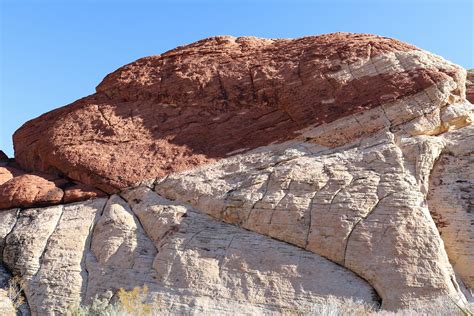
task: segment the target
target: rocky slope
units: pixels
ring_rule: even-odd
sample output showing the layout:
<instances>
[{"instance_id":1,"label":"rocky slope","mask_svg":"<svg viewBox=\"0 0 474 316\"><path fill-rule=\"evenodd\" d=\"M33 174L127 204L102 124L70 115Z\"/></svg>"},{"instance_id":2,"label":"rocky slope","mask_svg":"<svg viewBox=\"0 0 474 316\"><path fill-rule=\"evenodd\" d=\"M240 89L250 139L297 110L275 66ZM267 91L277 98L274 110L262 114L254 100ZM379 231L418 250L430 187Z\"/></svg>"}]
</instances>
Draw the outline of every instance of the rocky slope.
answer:
<instances>
[{"instance_id":1,"label":"rocky slope","mask_svg":"<svg viewBox=\"0 0 474 316\"><path fill-rule=\"evenodd\" d=\"M14 134L15 162L6 160L0 170L0 216L0 248L5 268L25 281L25 294L32 314L61 314L72 302L88 302L96 296L112 299L118 289L146 285L159 299L162 312L231 314L237 311L250 314L307 312L330 295L364 301L391 310L421 305L442 296L462 304L471 299L474 286L473 175L473 106L466 98L466 70L441 58L396 40L371 35L338 33L292 40L221 37L209 38L159 55L138 60L109 74L98 87L96 93L26 123ZM68 204L67 190L80 187L75 200L92 199Z\"/></svg>"}]
</instances>

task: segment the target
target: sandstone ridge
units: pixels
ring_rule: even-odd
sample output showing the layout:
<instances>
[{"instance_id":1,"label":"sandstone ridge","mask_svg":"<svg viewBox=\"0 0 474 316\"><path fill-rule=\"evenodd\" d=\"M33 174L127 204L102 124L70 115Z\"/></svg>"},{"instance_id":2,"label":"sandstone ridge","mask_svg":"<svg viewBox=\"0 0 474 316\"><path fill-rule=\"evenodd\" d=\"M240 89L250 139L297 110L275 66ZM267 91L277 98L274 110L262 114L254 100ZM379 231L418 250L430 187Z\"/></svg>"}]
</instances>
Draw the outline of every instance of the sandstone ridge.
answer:
<instances>
[{"instance_id":1,"label":"sandstone ridge","mask_svg":"<svg viewBox=\"0 0 474 316\"><path fill-rule=\"evenodd\" d=\"M95 94L79 100L72 104L46 114L25 124L14 135L15 159L26 170L53 172L112 193L146 179L159 177L227 157L235 152L244 151L275 142L295 138L301 130L310 126L327 124L335 120L413 96L447 81L459 84L458 96L466 90L462 86L466 76L464 70L435 56L395 40L372 35L338 33L292 40L273 40L254 38L214 37L181 47L160 55L140 59L119 69L105 78L99 85ZM414 105L416 110L421 111L421 105Z\"/></svg>"},{"instance_id":2,"label":"sandstone ridge","mask_svg":"<svg viewBox=\"0 0 474 316\"><path fill-rule=\"evenodd\" d=\"M473 300L474 278L474 240L472 200L474 196L474 134L471 73L433 54L392 39L363 34L337 33L293 40L222 37L209 38L159 55L137 60L108 75L97 88L96 93L26 123L14 134L15 160L3 160L0 172L0 193L10 197L21 191L29 198L28 184L46 181L28 205L12 204L0 212L0 247L5 277L20 276L25 283L25 294L32 314L62 313L73 302L89 303L96 296L112 301L117 289L146 285L159 298L162 312L224 314L309 313L330 295L354 299L393 310L429 305L434 299L445 298L462 306ZM82 194L79 199L92 199L71 203L59 197L69 189L60 181L107 192L108 196Z\"/></svg>"}]
</instances>

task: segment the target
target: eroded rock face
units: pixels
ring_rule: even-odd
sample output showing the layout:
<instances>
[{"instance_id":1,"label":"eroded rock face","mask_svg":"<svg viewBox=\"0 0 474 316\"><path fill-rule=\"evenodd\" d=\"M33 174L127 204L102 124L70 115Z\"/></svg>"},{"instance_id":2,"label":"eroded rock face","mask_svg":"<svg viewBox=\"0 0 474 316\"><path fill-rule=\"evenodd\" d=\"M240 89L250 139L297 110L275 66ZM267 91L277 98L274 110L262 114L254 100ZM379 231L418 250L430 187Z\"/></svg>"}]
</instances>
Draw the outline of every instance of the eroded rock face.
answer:
<instances>
[{"instance_id":1,"label":"eroded rock face","mask_svg":"<svg viewBox=\"0 0 474 316\"><path fill-rule=\"evenodd\" d=\"M129 203L115 194L108 201L104 199L39 209L22 210L18 214L17 223L5 240L4 261L11 270L23 276L26 281L25 293L32 313L40 315L64 312L69 305L77 301L89 301L97 295L107 298L107 293L122 288L129 289L147 284L151 293L158 295L162 312L188 313L197 310L205 313L220 314L230 314L238 310L253 313L292 311L306 312L330 295L356 299L376 305L377 296L370 285L353 273L318 255L246 230L218 221L206 215L195 212L192 208L170 201L143 187L126 193ZM161 220L161 224L153 227L154 221L161 219L148 215L164 211L170 220Z\"/></svg>"},{"instance_id":2,"label":"eroded rock face","mask_svg":"<svg viewBox=\"0 0 474 316\"><path fill-rule=\"evenodd\" d=\"M110 193L134 184L145 179L154 178L224 158L237 152L296 137L303 128L326 123L416 95L430 88L450 81L454 95L464 97L465 70L414 47L395 40L371 35L338 33L292 40L273 40L253 38L216 37L203 40L157 56L143 58L121 68L106 77L98 87L96 93L63 108L55 110L25 124L14 135L16 160L26 169L62 173L75 180L95 186ZM413 104L413 112L424 111L421 105Z\"/></svg>"},{"instance_id":3,"label":"eroded rock face","mask_svg":"<svg viewBox=\"0 0 474 316\"><path fill-rule=\"evenodd\" d=\"M64 195L57 203L66 203L87 195L87 184L115 194L107 198L40 208L12 209L0 212L0 247L6 267L27 282L25 293L33 314L61 313L73 301L86 303L96 296L108 299L120 288L128 289L146 284L160 302L163 312L229 314L239 311L250 314L307 313L329 295L359 299L392 310L428 304L438 297L447 297L461 305L472 299L474 254L473 217L473 105L466 98L466 71L434 55L394 40L368 35L334 34L293 40L221 37L207 39L157 56L144 58L125 66L105 78L95 94L29 122L15 134L17 167L0 165L0 189L12 186L27 174L13 175L20 168L45 172ZM75 185L57 185L58 173L76 181Z\"/></svg>"},{"instance_id":4,"label":"eroded rock face","mask_svg":"<svg viewBox=\"0 0 474 316\"><path fill-rule=\"evenodd\" d=\"M473 267L474 259L474 231L473 227L474 217L474 125L465 128L450 134L447 138L447 144L436 163L430 176L430 191L428 197L428 205L431 213L436 222L445 244L446 249L454 268L458 272L462 279L470 288L474 288L474 271Z\"/></svg>"}]
</instances>

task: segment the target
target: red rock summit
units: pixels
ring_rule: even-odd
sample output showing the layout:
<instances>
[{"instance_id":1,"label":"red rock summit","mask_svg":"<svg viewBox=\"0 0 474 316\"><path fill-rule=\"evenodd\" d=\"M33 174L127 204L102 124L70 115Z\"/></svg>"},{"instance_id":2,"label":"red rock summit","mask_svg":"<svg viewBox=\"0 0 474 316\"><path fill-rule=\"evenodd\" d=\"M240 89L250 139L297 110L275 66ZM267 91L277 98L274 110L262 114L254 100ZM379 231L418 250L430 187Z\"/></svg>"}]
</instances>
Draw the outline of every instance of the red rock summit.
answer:
<instances>
[{"instance_id":1,"label":"red rock summit","mask_svg":"<svg viewBox=\"0 0 474 316\"><path fill-rule=\"evenodd\" d=\"M319 125L413 95L448 78L460 75L455 69L436 65L432 56L413 46L388 38L362 34L336 33L295 39L263 39L251 37L234 38L229 36L213 37L155 56L143 58L122 67L107 76L97 87L97 92L64 107L54 110L24 124L14 135L15 159L25 170L62 175L111 193L144 180L163 176L274 142L295 138L300 130L310 126ZM408 53L419 56L417 60L403 58Z\"/></svg>"}]
</instances>

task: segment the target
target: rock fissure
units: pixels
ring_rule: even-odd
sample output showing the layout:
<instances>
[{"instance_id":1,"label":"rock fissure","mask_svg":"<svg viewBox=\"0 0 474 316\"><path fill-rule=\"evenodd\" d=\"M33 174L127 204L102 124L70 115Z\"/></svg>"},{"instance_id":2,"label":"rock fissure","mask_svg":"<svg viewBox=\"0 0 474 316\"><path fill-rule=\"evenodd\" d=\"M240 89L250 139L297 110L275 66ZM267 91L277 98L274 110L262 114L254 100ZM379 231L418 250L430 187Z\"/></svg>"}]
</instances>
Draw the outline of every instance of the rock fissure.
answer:
<instances>
[{"instance_id":1,"label":"rock fissure","mask_svg":"<svg viewBox=\"0 0 474 316\"><path fill-rule=\"evenodd\" d=\"M50 241L51 237L57 229L61 221L64 211L64 209L62 209L58 218L53 229L52 230L51 234L46 238L46 242L44 247L42 251L41 250L41 254L39 257L39 262L40 266L44 259L44 256L48 248L48 245Z\"/></svg>"},{"instance_id":2,"label":"rock fissure","mask_svg":"<svg viewBox=\"0 0 474 316\"><path fill-rule=\"evenodd\" d=\"M98 222L102 217L107 206L110 200L111 199L107 199L100 211L96 215L94 219L89 228L89 232L88 236L86 240L86 246L84 250L84 254L80 264L85 273L85 277L83 277L83 283L81 287L83 289L81 292L81 303L85 302L87 298L87 293L89 293L88 289L89 285L89 277L90 273L87 267L87 256L90 255L95 256L92 252L93 234L96 226Z\"/></svg>"}]
</instances>

